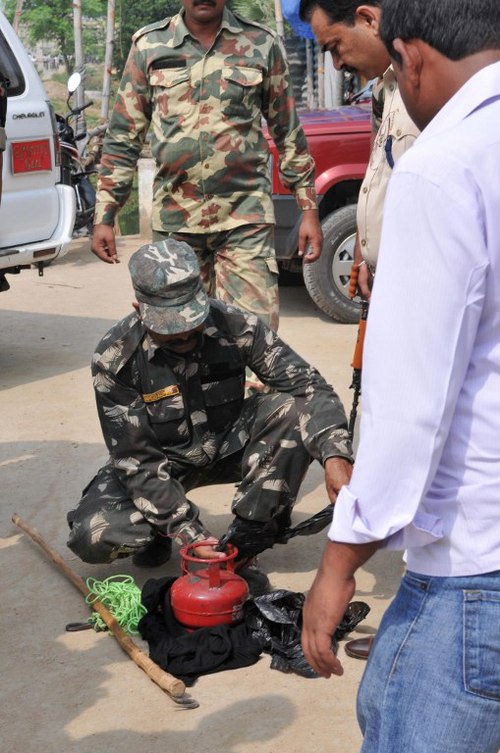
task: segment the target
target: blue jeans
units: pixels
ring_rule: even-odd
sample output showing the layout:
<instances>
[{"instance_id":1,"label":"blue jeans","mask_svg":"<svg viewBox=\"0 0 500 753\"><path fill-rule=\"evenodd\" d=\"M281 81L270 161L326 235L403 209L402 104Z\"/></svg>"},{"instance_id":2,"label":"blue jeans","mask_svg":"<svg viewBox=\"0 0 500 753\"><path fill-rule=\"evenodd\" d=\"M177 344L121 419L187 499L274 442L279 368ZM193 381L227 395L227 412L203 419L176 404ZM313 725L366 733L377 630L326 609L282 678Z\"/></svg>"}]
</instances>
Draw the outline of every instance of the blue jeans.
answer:
<instances>
[{"instance_id":1,"label":"blue jeans","mask_svg":"<svg viewBox=\"0 0 500 753\"><path fill-rule=\"evenodd\" d=\"M367 664L358 694L357 715L365 739L360 753L497 753L500 749L500 571L484 575L452 578L431 577L409 572L404 576L397 594L384 616Z\"/></svg>"}]
</instances>

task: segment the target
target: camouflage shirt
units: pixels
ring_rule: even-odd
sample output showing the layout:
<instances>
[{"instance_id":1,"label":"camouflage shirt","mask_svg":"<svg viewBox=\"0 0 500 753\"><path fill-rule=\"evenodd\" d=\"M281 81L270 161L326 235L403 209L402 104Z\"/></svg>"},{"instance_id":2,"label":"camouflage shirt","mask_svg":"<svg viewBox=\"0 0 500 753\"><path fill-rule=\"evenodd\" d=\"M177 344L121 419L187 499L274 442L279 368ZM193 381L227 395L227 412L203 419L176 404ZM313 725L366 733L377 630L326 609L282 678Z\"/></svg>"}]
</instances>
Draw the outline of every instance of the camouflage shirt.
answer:
<instances>
[{"instance_id":1,"label":"camouflage shirt","mask_svg":"<svg viewBox=\"0 0 500 753\"><path fill-rule=\"evenodd\" d=\"M151 149L156 165L153 193L152 229L159 231L201 233L217 232L252 223L274 223L274 216L269 168L270 151L262 129L262 117L266 120L280 157L280 173L283 184L293 192L302 210L315 208L314 166L294 104L291 81L283 50L276 34L262 25L240 18L225 8L221 27L212 46L207 52L186 28L182 13L144 28L135 33L105 140L98 189L95 222L112 225L118 208L125 203L129 195L136 166L146 134L151 125Z\"/></svg>"},{"instance_id":2,"label":"camouflage shirt","mask_svg":"<svg viewBox=\"0 0 500 753\"><path fill-rule=\"evenodd\" d=\"M202 468L219 458L238 452L247 443L255 412L253 398L244 398L245 367L249 367L266 384L295 398L299 413L303 442L312 457L322 462L333 455L353 459L345 414L337 395L318 372L298 355L256 316L211 299L209 313L198 348L182 356L156 344L149 336L137 314L133 313L116 324L101 341L93 358L92 371L98 411L104 438L110 453L110 461L123 487L136 506L150 523L159 527L167 524L165 508L181 507L187 503L183 486L175 479L188 467Z\"/></svg>"}]
</instances>

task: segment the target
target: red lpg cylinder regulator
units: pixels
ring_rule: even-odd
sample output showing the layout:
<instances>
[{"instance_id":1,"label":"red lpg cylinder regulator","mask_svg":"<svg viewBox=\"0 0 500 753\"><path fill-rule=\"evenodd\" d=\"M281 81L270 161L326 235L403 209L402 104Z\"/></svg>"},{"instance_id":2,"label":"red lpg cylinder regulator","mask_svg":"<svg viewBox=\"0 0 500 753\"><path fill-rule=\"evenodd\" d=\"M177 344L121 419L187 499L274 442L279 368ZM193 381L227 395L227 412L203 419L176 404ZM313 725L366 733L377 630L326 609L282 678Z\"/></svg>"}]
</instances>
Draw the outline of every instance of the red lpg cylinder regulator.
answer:
<instances>
[{"instance_id":1,"label":"red lpg cylinder regulator","mask_svg":"<svg viewBox=\"0 0 500 753\"><path fill-rule=\"evenodd\" d=\"M222 557L218 559L204 559L194 556L193 551L198 547L216 544L213 539L184 546L180 551L182 576L175 580L170 590L170 598L173 614L180 623L189 628L197 628L225 624L235 624L243 618L243 606L249 595L247 582L235 572L235 562L238 552L236 548L229 543Z\"/></svg>"}]
</instances>

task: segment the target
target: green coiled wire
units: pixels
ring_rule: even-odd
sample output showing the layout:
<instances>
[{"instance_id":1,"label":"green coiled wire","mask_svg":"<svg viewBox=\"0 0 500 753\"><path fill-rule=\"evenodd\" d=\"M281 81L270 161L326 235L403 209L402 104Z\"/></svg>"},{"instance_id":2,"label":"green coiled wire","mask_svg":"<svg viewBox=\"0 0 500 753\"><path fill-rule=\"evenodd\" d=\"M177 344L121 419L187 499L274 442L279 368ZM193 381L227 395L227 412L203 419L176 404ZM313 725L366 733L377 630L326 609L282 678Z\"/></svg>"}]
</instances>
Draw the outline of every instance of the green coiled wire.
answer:
<instances>
[{"instance_id":1,"label":"green coiled wire","mask_svg":"<svg viewBox=\"0 0 500 753\"><path fill-rule=\"evenodd\" d=\"M87 578L86 585L90 592L85 600L88 605L92 605L95 601L99 601L114 617L122 629L131 635L139 635L138 624L141 618L147 613L147 609L141 602L141 591L130 575L117 574L109 577L102 581L97 580L91 577ZM107 626L102 618L98 613L94 612L88 620L95 630L107 630Z\"/></svg>"}]
</instances>

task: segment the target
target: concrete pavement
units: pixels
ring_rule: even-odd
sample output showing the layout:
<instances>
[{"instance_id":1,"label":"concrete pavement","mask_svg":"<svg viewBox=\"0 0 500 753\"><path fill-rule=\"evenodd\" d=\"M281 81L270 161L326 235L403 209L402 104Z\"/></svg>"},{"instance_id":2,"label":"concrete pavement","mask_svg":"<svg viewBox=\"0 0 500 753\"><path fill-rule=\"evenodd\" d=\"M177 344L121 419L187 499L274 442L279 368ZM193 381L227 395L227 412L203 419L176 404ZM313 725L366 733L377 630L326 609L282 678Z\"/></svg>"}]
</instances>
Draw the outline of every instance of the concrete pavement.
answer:
<instances>
[{"instance_id":1,"label":"concrete pavement","mask_svg":"<svg viewBox=\"0 0 500 753\"><path fill-rule=\"evenodd\" d=\"M129 312L133 296L125 261L142 242L136 236L119 239L121 265L104 265L89 252L87 240L75 241L68 256L47 269L42 278L33 269L11 279L11 291L1 294L0 365L2 408L0 459L2 486L0 557L2 581L2 666L0 726L3 753L99 753L106 751L161 753L305 753L355 753L361 741L355 717L355 694L365 663L346 657L342 645L339 654L346 670L343 678L311 680L270 670L268 654L252 667L200 678L189 692L200 704L198 709L183 712L124 655L112 637L94 632L65 633L65 623L87 619L89 611L82 597L32 542L10 522L15 511L38 530L80 576L102 579L114 573L131 573L140 587L148 577L159 577L160 572L137 570L128 559L112 566L89 566L79 561L65 546L67 535L65 515L106 456L95 409L89 369L90 358L97 341L116 320ZM348 411L352 400L350 363L357 327L333 323L320 315L303 287L282 287L280 334L302 355L312 362L337 389ZM305 592L312 582L326 536L324 532L310 538L297 538L262 555L259 562L275 586ZM374 632L398 582L402 569L400 554L379 552L359 575L356 598L368 602L372 611L351 638ZM232 488L227 485L192 491L193 500L201 507L203 521L219 536L229 525ZM326 502L320 465L312 464L293 518L295 523L322 508ZM175 556L160 574L178 574L178 560Z\"/></svg>"}]
</instances>

